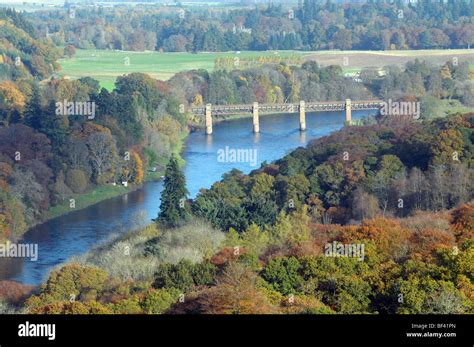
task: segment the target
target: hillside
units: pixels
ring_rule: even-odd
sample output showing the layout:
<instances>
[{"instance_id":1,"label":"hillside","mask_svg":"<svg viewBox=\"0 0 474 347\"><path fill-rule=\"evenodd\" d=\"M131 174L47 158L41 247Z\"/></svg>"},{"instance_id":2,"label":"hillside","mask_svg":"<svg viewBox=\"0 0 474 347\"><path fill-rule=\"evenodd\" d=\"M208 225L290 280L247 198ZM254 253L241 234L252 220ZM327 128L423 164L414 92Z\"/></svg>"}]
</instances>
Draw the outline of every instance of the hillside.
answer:
<instances>
[{"instance_id":1,"label":"hillside","mask_svg":"<svg viewBox=\"0 0 474 347\"><path fill-rule=\"evenodd\" d=\"M131 232L54 271L36 295L9 304L36 313L150 313L193 313L230 314L261 313L368 314L473 313L473 253L474 213L472 200L473 114L417 124L406 122L389 128L383 119L371 126L352 126L315 141L306 148L297 149L287 156L248 175L233 171L190 203L194 216L173 228L154 223L137 232ZM342 156L346 151L351 154L346 162ZM75 301L67 299L73 293Z\"/></svg>"},{"instance_id":2,"label":"hillside","mask_svg":"<svg viewBox=\"0 0 474 347\"><path fill-rule=\"evenodd\" d=\"M39 80L45 79L52 73L60 67L56 62L61 55L60 49L56 48L50 40L41 39L31 23L24 19L23 15L12 10L4 9L0 9L0 81L5 79L16 80L32 77Z\"/></svg>"}]
</instances>

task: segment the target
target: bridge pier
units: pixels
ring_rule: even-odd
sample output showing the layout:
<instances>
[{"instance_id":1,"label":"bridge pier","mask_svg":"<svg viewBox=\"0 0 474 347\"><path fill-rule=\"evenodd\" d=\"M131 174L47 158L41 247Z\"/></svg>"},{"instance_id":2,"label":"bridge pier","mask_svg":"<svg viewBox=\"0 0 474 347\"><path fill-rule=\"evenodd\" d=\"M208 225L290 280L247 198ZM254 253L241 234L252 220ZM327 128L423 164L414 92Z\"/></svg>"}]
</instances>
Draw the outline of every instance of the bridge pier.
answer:
<instances>
[{"instance_id":1,"label":"bridge pier","mask_svg":"<svg viewBox=\"0 0 474 347\"><path fill-rule=\"evenodd\" d=\"M302 101L301 99L299 109L299 113L300 119L299 117L300 123L300 129L301 131L305 131L306 129L305 112L305 101Z\"/></svg>"},{"instance_id":2,"label":"bridge pier","mask_svg":"<svg viewBox=\"0 0 474 347\"><path fill-rule=\"evenodd\" d=\"M351 99L346 99L345 104L346 115L345 116L345 121L349 123L351 122Z\"/></svg>"},{"instance_id":3,"label":"bridge pier","mask_svg":"<svg viewBox=\"0 0 474 347\"><path fill-rule=\"evenodd\" d=\"M205 116L205 131L208 136L213 133L213 125L212 112L216 115L222 116L227 115L245 113L247 114L252 113L253 117L253 131L258 134L260 132L259 121L260 107L264 113L288 112L293 113L298 112L295 108L293 103L288 103L266 104L260 105L257 101L252 104L238 105L215 105L207 104L204 106L191 107L191 112L200 117ZM306 121L305 112L307 107L309 112L324 112L331 111L339 112L345 109L345 121L350 124L352 120L352 107L356 110L366 110L379 109L385 105L384 101L380 100L352 100L348 98L342 101L306 102L300 99L299 108L299 113L300 131L306 130Z\"/></svg>"},{"instance_id":4,"label":"bridge pier","mask_svg":"<svg viewBox=\"0 0 474 347\"><path fill-rule=\"evenodd\" d=\"M206 133L207 135L211 135L213 131L212 118L211 108L211 104L206 104L205 109L205 123Z\"/></svg>"},{"instance_id":5,"label":"bridge pier","mask_svg":"<svg viewBox=\"0 0 474 347\"><path fill-rule=\"evenodd\" d=\"M254 102L253 105L252 109L253 115L253 129L254 133L258 133L260 132L259 125L259 109L258 102Z\"/></svg>"}]
</instances>

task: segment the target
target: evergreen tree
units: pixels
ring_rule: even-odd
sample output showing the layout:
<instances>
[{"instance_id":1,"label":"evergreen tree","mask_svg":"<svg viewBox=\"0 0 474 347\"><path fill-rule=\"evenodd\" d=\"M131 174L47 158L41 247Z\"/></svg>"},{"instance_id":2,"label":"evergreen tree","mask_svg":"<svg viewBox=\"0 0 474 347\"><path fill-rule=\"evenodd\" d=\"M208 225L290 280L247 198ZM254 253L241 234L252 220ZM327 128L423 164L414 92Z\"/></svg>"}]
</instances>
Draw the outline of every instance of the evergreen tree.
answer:
<instances>
[{"instance_id":1,"label":"evergreen tree","mask_svg":"<svg viewBox=\"0 0 474 347\"><path fill-rule=\"evenodd\" d=\"M41 117L39 123L39 131L47 135L51 140L53 148L53 152L59 154L66 140L67 135L69 126L69 122L68 115L62 114L58 114L56 105L54 101L50 101L48 107L42 112Z\"/></svg>"},{"instance_id":2,"label":"evergreen tree","mask_svg":"<svg viewBox=\"0 0 474 347\"><path fill-rule=\"evenodd\" d=\"M168 226L177 226L189 216L188 208L185 202L188 194L186 187L185 178L184 174L179 167L176 157L172 155L165 171L164 188L161 197L160 213L159 211L157 222L162 223Z\"/></svg>"},{"instance_id":3,"label":"evergreen tree","mask_svg":"<svg viewBox=\"0 0 474 347\"><path fill-rule=\"evenodd\" d=\"M24 117L25 124L37 130L40 128L41 124L42 109L41 108L41 92L39 87L37 84L33 84L32 95L28 102L27 102L25 106Z\"/></svg>"}]
</instances>

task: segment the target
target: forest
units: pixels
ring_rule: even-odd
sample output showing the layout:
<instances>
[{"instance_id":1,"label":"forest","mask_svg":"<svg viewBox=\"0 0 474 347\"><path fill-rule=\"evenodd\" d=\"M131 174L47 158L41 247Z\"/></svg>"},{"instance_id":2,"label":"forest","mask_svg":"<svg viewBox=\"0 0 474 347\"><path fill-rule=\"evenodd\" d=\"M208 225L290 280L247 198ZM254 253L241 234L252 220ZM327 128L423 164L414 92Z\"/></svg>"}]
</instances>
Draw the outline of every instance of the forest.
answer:
<instances>
[{"instance_id":1,"label":"forest","mask_svg":"<svg viewBox=\"0 0 474 347\"><path fill-rule=\"evenodd\" d=\"M71 45L76 48L115 49L133 51L152 50L170 52L269 50L323 50L330 49L353 50L426 49L469 48L474 42L474 25L471 19L474 14L474 2L470 0L453 0L443 1L421 0L415 2L399 0L393 1L370 0L364 3L336 3L330 0L303 0L297 6L276 4L235 7L194 7L190 9L182 5L161 7L143 6L88 9L71 7L64 10L47 10L34 12L34 24L38 31L51 38L56 45L64 46Z\"/></svg>"}]
</instances>

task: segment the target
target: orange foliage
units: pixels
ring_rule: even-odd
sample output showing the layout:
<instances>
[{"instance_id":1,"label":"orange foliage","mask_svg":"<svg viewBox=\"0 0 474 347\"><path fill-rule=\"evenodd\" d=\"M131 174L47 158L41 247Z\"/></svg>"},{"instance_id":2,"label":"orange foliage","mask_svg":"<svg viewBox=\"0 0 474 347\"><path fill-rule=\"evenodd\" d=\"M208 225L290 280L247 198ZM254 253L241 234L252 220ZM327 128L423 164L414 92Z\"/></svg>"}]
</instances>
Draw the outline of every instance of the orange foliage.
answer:
<instances>
[{"instance_id":1,"label":"orange foliage","mask_svg":"<svg viewBox=\"0 0 474 347\"><path fill-rule=\"evenodd\" d=\"M289 298L285 298L282 302L282 313L287 314L297 314L309 312L314 313L322 313L326 314L331 312L331 309L316 298L309 296L295 296L291 302Z\"/></svg>"},{"instance_id":2,"label":"orange foliage","mask_svg":"<svg viewBox=\"0 0 474 347\"><path fill-rule=\"evenodd\" d=\"M0 190L8 191L9 186L8 185L7 180L10 175L11 177L11 175L13 171L12 167L8 164L4 162L0 162Z\"/></svg>"},{"instance_id":3,"label":"orange foliage","mask_svg":"<svg viewBox=\"0 0 474 347\"><path fill-rule=\"evenodd\" d=\"M289 256L294 256L298 258L300 258L304 256L314 256L321 255L322 253L322 249L323 249L322 245L318 243L313 240L309 240L301 242L290 249L288 253Z\"/></svg>"},{"instance_id":4,"label":"orange foliage","mask_svg":"<svg viewBox=\"0 0 474 347\"><path fill-rule=\"evenodd\" d=\"M410 239L410 246L412 249L412 253L417 253L423 256L427 256L434 255L435 250L442 248L452 248L455 244L455 240L453 235L448 232L441 231L439 230L425 229L414 233L413 234Z\"/></svg>"},{"instance_id":5,"label":"orange foliage","mask_svg":"<svg viewBox=\"0 0 474 347\"><path fill-rule=\"evenodd\" d=\"M111 132L108 128L101 125L90 122L86 122L79 131L75 130L73 134L75 136L79 138L88 138L91 134L99 132L103 132L110 136L111 136Z\"/></svg>"},{"instance_id":6,"label":"orange foliage","mask_svg":"<svg viewBox=\"0 0 474 347\"><path fill-rule=\"evenodd\" d=\"M169 313L180 313L223 314L264 314L277 313L277 307L271 304L268 299L262 291L256 287L256 283L257 275L243 265L232 262L228 266L223 274L219 277L217 286L205 289L192 295L183 303L174 306Z\"/></svg>"},{"instance_id":7,"label":"orange foliage","mask_svg":"<svg viewBox=\"0 0 474 347\"><path fill-rule=\"evenodd\" d=\"M411 235L410 230L403 228L397 220L379 217L371 220L364 220L361 226L356 226L346 227L344 232L340 234L338 241L345 243L350 243L359 241L364 239L373 240L375 243L379 252L387 257L393 257L397 258L404 249Z\"/></svg>"},{"instance_id":8,"label":"orange foliage","mask_svg":"<svg viewBox=\"0 0 474 347\"><path fill-rule=\"evenodd\" d=\"M351 215L351 213L349 209L343 207L339 207L331 206L327 211L327 212L331 219L332 223L343 224L344 224L350 219Z\"/></svg>"},{"instance_id":9,"label":"orange foliage","mask_svg":"<svg viewBox=\"0 0 474 347\"><path fill-rule=\"evenodd\" d=\"M37 314L111 314L112 312L109 308L95 301L91 301L84 303L76 301L76 302L59 301L50 304L39 307L36 307L30 310L30 313Z\"/></svg>"},{"instance_id":10,"label":"orange foliage","mask_svg":"<svg viewBox=\"0 0 474 347\"><path fill-rule=\"evenodd\" d=\"M0 299L7 301L14 304L22 301L27 298L30 294L34 287L35 286L25 285L14 281L4 280L0 282Z\"/></svg>"},{"instance_id":11,"label":"orange foliage","mask_svg":"<svg viewBox=\"0 0 474 347\"><path fill-rule=\"evenodd\" d=\"M451 219L452 227L459 242L460 241L474 237L474 204L470 204L465 204L454 210L451 214Z\"/></svg>"},{"instance_id":12,"label":"orange foliage","mask_svg":"<svg viewBox=\"0 0 474 347\"><path fill-rule=\"evenodd\" d=\"M247 252L245 248L239 248L239 252L237 254L234 249L235 248L230 247L226 247L217 253L212 257L210 261L213 265L220 266L224 265L228 263L233 260L235 260Z\"/></svg>"},{"instance_id":13,"label":"orange foliage","mask_svg":"<svg viewBox=\"0 0 474 347\"><path fill-rule=\"evenodd\" d=\"M169 94L169 87L167 83L159 80L156 80L155 83L157 89L160 93L165 94Z\"/></svg>"}]
</instances>

